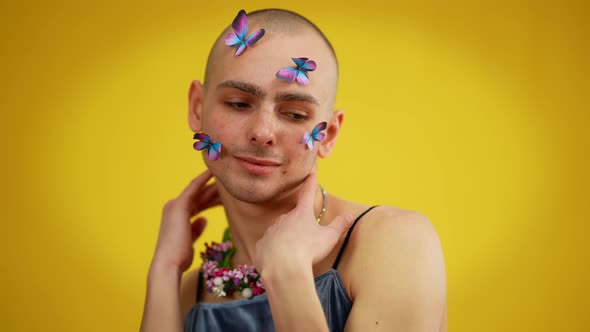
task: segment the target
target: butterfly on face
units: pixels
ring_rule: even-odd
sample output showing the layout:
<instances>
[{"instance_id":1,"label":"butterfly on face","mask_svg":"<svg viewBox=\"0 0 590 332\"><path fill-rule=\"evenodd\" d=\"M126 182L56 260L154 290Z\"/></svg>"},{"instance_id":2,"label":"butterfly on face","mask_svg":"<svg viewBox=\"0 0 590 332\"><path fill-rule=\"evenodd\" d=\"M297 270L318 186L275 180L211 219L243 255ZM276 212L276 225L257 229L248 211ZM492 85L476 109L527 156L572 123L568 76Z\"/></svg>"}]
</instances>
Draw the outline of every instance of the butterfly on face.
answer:
<instances>
[{"instance_id":1,"label":"butterfly on face","mask_svg":"<svg viewBox=\"0 0 590 332\"><path fill-rule=\"evenodd\" d=\"M288 82L292 82L296 80L299 84L308 85L310 81L307 72L313 71L318 67L314 61L304 57L298 58L292 58L294 63L295 61L296 67L283 67L280 71L276 73L276 77L284 81Z\"/></svg>"},{"instance_id":2,"label":"butterfly on face","mask_svg":"<svg viewBox=\"0 0 590 332\"><path fill-rule=\"evenodd\" d=\"M326 123L325 121L320 123L314 127L311 133L305 132L303 138L302 143L306 145L306 146L309 150L313 150L313 147L314 141L322 141L326 134L321 132L326 129L327 125L327 121Z\"/></svg>"},{"instance_id":3,"label":"butterfly on face","mask_svg":"<svg viewBox=\"0 0 590 332\"><path fill-rule=\"evenodd\" d=\"M258 40L264 36L266 30L261 29L251 34L250 36L246 37L248 30L248 19L244 10L242 8L239 12L232 24L233 29L235 33L230 33L226 36L225 43L228 46L232 47L238 45L235 54L237 56L243 53L247 46L253 46Z\"/></svg>"},{"instance_id":4,"label":"butterfly on face","mask_svg":"<svg viewBox=\"0 0 590 332\"><path fill-rule=\"evenodd\" d=\"M221 143L212 141L209 135L202 133L195 133L193 138L200 140L193 144L193 148L199 151L208 148L208 156L210 160L217 160L220 154L221 150Z\"/></svg>"}]
</instances>

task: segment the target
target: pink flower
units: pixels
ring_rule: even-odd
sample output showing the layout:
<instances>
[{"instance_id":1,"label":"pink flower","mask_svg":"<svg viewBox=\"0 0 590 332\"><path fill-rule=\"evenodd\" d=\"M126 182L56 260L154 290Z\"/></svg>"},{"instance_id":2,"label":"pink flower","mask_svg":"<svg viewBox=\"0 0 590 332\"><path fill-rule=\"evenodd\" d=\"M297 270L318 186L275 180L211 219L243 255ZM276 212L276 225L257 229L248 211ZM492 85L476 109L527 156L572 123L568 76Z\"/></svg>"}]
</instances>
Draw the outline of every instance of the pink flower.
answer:
<instances>
[{"instance_id":1,"label":"pink flower","mask_svg":"<svg viewBox=\"0 0 590 332\"><path fill-rule=\"evenodd\" d=\"M240 291L244 297L248 298L264 293L264 288L259 275L254 266L240 265L233 269L225 267L220 267L221 262L230 258L234 254L234 250L228 252L233 246L232 241L226 241L221 243L212 242L211 244L206 244L206 250L200 254L204 261L201 270L206 280L207 289L218 297L223 297L236 291Z\"/></svg>"}]
</instances>

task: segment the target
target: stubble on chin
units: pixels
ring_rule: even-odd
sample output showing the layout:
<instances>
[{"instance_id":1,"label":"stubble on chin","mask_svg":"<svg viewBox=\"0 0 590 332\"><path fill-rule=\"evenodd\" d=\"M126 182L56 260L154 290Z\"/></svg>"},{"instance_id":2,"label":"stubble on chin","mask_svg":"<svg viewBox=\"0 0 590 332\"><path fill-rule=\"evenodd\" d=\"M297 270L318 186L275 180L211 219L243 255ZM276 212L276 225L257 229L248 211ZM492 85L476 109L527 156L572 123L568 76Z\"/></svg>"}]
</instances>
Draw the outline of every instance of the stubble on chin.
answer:
<instances>
[{"instance_id":1,"label":"stubble on chin","mask_svg":"<svg viewBox=\"0 0 590 332\"><path fill-rule=\"evenodd\" d=\"M265 181L258 176L249 176L241 177L238 179L220 174L221 175L216 177L220 184L231 196L240 201L252 204L264 204L279 200L299 185L305 180L305 176L301 179L292 180Z\"/></svg>"}]
</instances>

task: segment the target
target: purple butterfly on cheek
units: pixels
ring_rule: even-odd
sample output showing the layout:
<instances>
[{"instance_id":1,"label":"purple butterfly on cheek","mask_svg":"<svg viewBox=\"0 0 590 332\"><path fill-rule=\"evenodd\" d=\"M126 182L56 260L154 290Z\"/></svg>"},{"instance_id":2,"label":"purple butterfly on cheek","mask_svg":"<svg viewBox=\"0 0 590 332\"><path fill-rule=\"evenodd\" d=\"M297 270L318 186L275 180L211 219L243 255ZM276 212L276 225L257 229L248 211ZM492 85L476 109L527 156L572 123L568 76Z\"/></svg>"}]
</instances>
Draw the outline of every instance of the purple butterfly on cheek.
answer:
<instances>
[{"instance_id":1,"label":"purple butterfly on cheek","mask_svg":"<svg viewBox=\"0 0 590 332\"><path fill-rule=\"evenodd\" d=\"M314 61L304 57L298 58L292 58L296 65L296 67L285 67L280 70L276 73L276 77L284 81L288 82L292 82L296 80L299 84L308 85L310 82L308 75L308 72L313 71L318 67Z\"/></svg>"},{"instance_id":2,"label":"purple butterfly on cheek","mask_svg":"<svg viewBox=\"0 0 590 332\"><path fill-rule=\"evenodd\" d=\"M302 143L306 145L306 146L309 150L313 150L314 141L318 141L318 142L324 139L325 135L322 131L326 129L327 125L327 121L326 123L325 121L320 123L314 127L311 133L305 132L303 138Z\"/></svg>"},{"instance_id":3,"label":"purple butterfly on cheek","mask_svg":"<svg viewBox=\"0 0 590 332\"><path fill-rule=\"evenodd\" d=\"M219 158L221 151L221 143L212 141L209 135L202 133L195 133L193 138L200 140L193 144L193 149L200 151L208 147L208 156L210 160L216 160Z\"/></svg>"},{"instance_id":4,"label":"purple butterfly on cheek","mask_svg":"<svg viewBox=\"0 0 590 332\"><path fill-rule=\"evenodd\" d=\"M243 53L247 46L253 46L258 40L264 36L266 30L261 29L251 34L250 36L246 37L248 30L248 19L244 10L242 8L232 23L232 27L235 33L230 33L226 36L225 43L228 46L232 47L237 45L238 46L235 52L236 57L237 56Z\"/></svg>"}]
</instances>

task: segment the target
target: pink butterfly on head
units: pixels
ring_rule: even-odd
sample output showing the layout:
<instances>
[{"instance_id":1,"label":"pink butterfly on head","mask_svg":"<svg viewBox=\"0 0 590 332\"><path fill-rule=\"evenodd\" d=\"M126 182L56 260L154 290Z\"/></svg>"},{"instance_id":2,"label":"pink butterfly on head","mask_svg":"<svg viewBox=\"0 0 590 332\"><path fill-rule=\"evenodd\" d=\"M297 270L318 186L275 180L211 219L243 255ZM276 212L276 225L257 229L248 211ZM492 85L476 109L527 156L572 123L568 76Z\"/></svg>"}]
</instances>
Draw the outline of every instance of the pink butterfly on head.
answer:
<instances>
[{"instance_id":1,"label":"pink butterfly on head","mask_svg":"<svg viewBox=\"0 0 590 332\"><path fill-rule=\"evenodd\" d=\"M276 73L276 77L284 81L288 82L292 82L296 80L299 84L308 85L310 81L307 72L313 71L318 67L314 61L304 57L299 58L292 58L296 65L296 67L283 67L280 71Z\"/></svg>"},{"instance_id":2,"label":"pink butterfly on head","mask_svg":"<svg viewBox=\"0 0 590 332\"><path fill-rule=\"evenodd\" d=\"M237 56L243 53L247 46L253 46L258 40L264 36L266 30L261 29L251 34L250 36L246 37L248 30L248 19L244 10L242 8L239 12L232 24L233 29L236 33L230 33L226 36L225 43L228 46L232 47L238 45L235 54Z\"/></svg>"}]
</instances>

